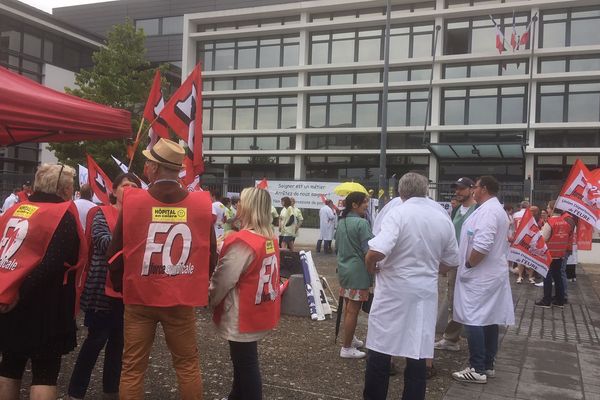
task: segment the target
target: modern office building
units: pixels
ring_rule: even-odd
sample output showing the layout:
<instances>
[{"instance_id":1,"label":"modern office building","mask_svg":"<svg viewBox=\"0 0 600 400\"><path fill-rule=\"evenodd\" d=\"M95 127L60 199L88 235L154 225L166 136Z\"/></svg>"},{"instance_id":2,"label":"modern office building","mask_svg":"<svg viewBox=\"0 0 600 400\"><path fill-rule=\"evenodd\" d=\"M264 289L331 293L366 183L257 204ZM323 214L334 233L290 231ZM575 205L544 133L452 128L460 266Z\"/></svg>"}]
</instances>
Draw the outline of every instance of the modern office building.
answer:
<instances>
[{"instance_id":1,"label":"modern office building","mask_svg":"<svg viewBox=\"0 0 600 400\"><path fill-rule=\"evenodd\" d=\"M92 66L91 53L102 45L103 38L67 24L47 13L14 0L0 0L0 65L54 89L63 91L65 86L72 86L74 82L74 74L84 67ZM26 180L32 180L36 168L40 162L49 161L53 158L44 145L36 143L24 143L18 145L0 148L0 193L6 194Z\"/></svg>"},{"instance_id":2,"label":"modern office building","mask_svg":"<svg viewBox=\"0 0 600 400\"><path fill-rule=\"evenodd\" d=\"M387 176L415 169L428 175L433 182L448 183L460 176L496 175L517 198L533 190L537 201L555 196L573 161L580 157L591 169L599 166L600 138L600 5L597 0L392 0L388 107ZM149 58L155 61L180 62L184 77L200 61L204 66L204 142L208 176L237 178L264 177L287 179L378 179L383 86L385 6L384 0L242 1L122 1L57 9L54 14L100 33L129 16L150 35L148 42ZM527 42L514 51L510 45L514 22L516 34L523 37L534 15L539 18ZM496 32L491 16L504 34L506 51L496 49ZM424 127L432 71L430 119ZM175 30L172 23L183 15L183 25Z\"/></svg>"}]
</instances>

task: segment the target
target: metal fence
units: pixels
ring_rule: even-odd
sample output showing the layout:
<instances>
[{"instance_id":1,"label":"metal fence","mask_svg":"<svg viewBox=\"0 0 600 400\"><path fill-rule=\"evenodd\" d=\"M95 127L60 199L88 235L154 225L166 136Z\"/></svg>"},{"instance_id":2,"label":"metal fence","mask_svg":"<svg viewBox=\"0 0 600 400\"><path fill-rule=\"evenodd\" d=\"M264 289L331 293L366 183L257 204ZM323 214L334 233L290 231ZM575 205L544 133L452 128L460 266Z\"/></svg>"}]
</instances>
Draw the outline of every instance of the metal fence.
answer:
<instances>
[{"instance_id":1,"label":"metal fence","mask_svg":"<svg viewBox=\"0 0 600 400\"><path fill-rule=\"evenodd\" d=\"M0 173L0 194L2 203L0 203L0 207L1 207L5 198L16 188L21 188L23 183L29 181L33 183L34 178L34 174L5 173Z\"/></svg>"}]
</instances>

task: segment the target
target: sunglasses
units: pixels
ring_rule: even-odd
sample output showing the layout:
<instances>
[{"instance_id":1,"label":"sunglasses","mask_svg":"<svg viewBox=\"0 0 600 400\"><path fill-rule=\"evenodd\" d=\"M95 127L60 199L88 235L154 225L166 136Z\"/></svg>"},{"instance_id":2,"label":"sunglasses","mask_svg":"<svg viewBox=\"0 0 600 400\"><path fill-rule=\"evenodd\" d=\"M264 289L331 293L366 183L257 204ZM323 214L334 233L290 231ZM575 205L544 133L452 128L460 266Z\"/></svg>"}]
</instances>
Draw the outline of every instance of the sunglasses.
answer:
<instances>
[{"instance_id":1,"label":"sunglasses","mask_svg":"<svg viewBox=\"0 0 600 400\"><path fill-rule=\"evenodd\" d=\"M57 181L56 188L55 192L58 193L60 183L60 179L62 175L65 165L63 164L61 164L61 168L58 175Z\"/></svg>"}]
</instances>

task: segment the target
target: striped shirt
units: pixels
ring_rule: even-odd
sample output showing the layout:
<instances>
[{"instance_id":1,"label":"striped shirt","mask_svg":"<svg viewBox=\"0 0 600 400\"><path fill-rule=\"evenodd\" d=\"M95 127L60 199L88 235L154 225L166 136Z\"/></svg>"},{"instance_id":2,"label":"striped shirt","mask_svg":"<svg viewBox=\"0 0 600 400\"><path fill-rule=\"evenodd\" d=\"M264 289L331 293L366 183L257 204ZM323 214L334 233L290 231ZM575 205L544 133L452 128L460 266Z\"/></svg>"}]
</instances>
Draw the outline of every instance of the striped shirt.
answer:
<instances>
[{"instance_id":1,"label":"striped shirt","mask_svg":"<svg viewBox=\"0 0 600 400\"><path fill-rule=\"evenodd\" d=\"M105 285L107 277L108 266L106 254L107 249L112 237L108 224L102 211L98 211L94 217L91 228L92 246L93 250L91 255L88 273L84 289L81 296L80 303L81 309L86 312L91 311L111 310L111 298L105 295Z\"/></svg>"}]
</instances>

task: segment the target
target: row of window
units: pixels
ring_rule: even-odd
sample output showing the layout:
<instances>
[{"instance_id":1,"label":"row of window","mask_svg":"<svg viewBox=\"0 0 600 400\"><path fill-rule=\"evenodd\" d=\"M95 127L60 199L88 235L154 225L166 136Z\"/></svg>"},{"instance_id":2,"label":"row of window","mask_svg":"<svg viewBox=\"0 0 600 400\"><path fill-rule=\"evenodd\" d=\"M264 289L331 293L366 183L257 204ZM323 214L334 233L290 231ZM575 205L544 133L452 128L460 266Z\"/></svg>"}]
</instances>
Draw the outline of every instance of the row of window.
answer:
<instances>
[{"instance_id":1,"label":"row of window","mask_svg":"<svg viewBox=\"0 0 600 400\"><path fill-rule=\"evenodd\" d=\"M206 136L203 137L203 149L206 150L289 150L295 148L295 136L291 135L281 135L279 136L214 136L210 137Z\"/></svg>"},{"instance_id":2,"label":"row of window","mask_svg":"<svg viewBox=\"0 0 600 400\"><path fill-rule=\"evenodd\" d=\"M183 16L169 16L167 17L144 19L139 19L134 22L137 30L142 30L146 36L171 35L181 35L183 32Z\"/></svg>"},{"instance_id":3,"label":"row of window","mask_svg":"<svg viewBox=\"0 0 600 400\"><path fill-rule=\"evenodd\" d=\"M44 63L49 63L68 70L76 72L81 68L92 66L92 49L84 47L76 43L49 33L40 31L4 16L0 15L0 64L6 67L17 71L41 83L42 67Z\"/></svg>"},{"instance_id":4,"label":"row of window","mask_svg":"<svg viewBox=\"0 0 600 400\"><path fill-rule=\"evenodd\" d=\"M278 37L253 40L217 41L198 44L198 61L203 61L205 70L221 70L251 68L262 68L298 65L298 35L290 37ZM382 60L384 51L384 29L381 25L376 27L348 30L311 33L309 43L309 63L313 65L376 61ZM579 8L566 11L545 11L541 14L540 35L540 47L562 47L600 44L600 30L596 29L600 22L600 7L593 8ZM446 20L442 38L444 55L478 53L495 51L495 28L488 15ZM390 33L390 60L398 60L419 57L430 57L432 52L434 22L424 22L416 24L392 26ZM494 15L496 21L504 32L508 42L513 22L513 14ZM530 13L518 13L514 15L516 29L519 34L524 33L530 21Z\"/></svg>"},{"instance_id":5,"label":"row of window","mask_svg":"<svg viewBox=\"0 0 600 400\"><path fill-rule=\"evenodd\" d=\"M334 21L353 20L357 18L384 16L386 12L386 7L375 7L372 8L344 11L311 14L310 19L311 22L329 21ZM436 6L435 1L421 1L423 2L408 4L396 4L391 6L392 15L390 16L395 17L394 14L402 12L404 13L409 12L435 10Z\"/></svg>"},{"instance_id":6,"label":"row of window","mask_svg":"<svg viewBox=\"0 0 600 400\"><path fill-rule=\"evenodd\" d=\"M441 125L504 124L526 122L527 85L505 85L492 87L446 88L441 91ZM297 114L297 96L204 100L203 125L205 129L218 130L277 129L296 128ZM359 127L381 127L381 92L364 93L317 94L307 96L307 128ZM537 122L589 122L600 121L600 81L580 83L539 84L537 98ZM388 96L388 126L420 126L424 124L428 94L428 90L391 90Z\"/></svg>"},{"instance_id":7,"label":"row of window","mask_svg":"<svg viewBox=\"0 0 600 400\"><path fill-rule=\"evenodd\" d=\"M224 23L220 24L202 24L197 26L197 32L203 32L214 31L229 30L253 28L278 26L296 23L300 22L300 15L290 16L279 18L271 18L259 20L248 20Z\"/></svg>"},{"instance_id":8,"label":"row of window","mask_svg":"<svg viewBox=\"0 0 600 400\"><path fill-rule=\"evenodd\" d=\"M503 3L509 3L513 2L522 1L524 0L445 0L445 8L458 8L471 6L490 5L498 4Z\"/></svg>"},{"instance_id":9,"label":"row of window","mask_svg":"<svg viewBox=\"0 0 600 400\"><path fill-rule=\"evenodd\" d=\"M262 97L260 98L245 98L204 100L203 105L203 129L216 130L230 130L234 129L238 130L259 129L279 129L296 128L297 97Z\"/></svg>"},{"instance_id":10,"label":"row of window","mask_svg":"<svg viewBox=\"0 0 600 400\"><path fill-rule=\"evenodd\" d=\"M274 136L204 136L203 141L203 149L208 150L286 150L295 149L295 136L290 135ZM305 136L305 149L310 150L353 150L380 149L380 133L360 134L333 134L311 134ZM535 148L575 148L600 147L600 129L584 129L582 130L539 130L535 132ZM438 139L440 143L450 143L454 144L467 143L525 143L525 133L521 131L487 131L483 132L441 132ZM418 149L423 148L423 132L409 132L405 133L389 133L387 149ZM30 150L23 148L21 152ZM25 156L19 152L19 157Z\"/></svg>"},{"instance_id":11,"label":"row of window","mask_svg":"<svg viewBox=\"0 0 600 400\"><path fill-rule=\"evenodd\" d=\"M248 40L242 39L231 41L222 41L198 43L197 48L197 61L203 63L203 69L207 71L218 70L248 69L261 68L267 68L298 65L299 45L299 38L296 34L295 36L282 36Z\"/></svg>"}]
</instances>

